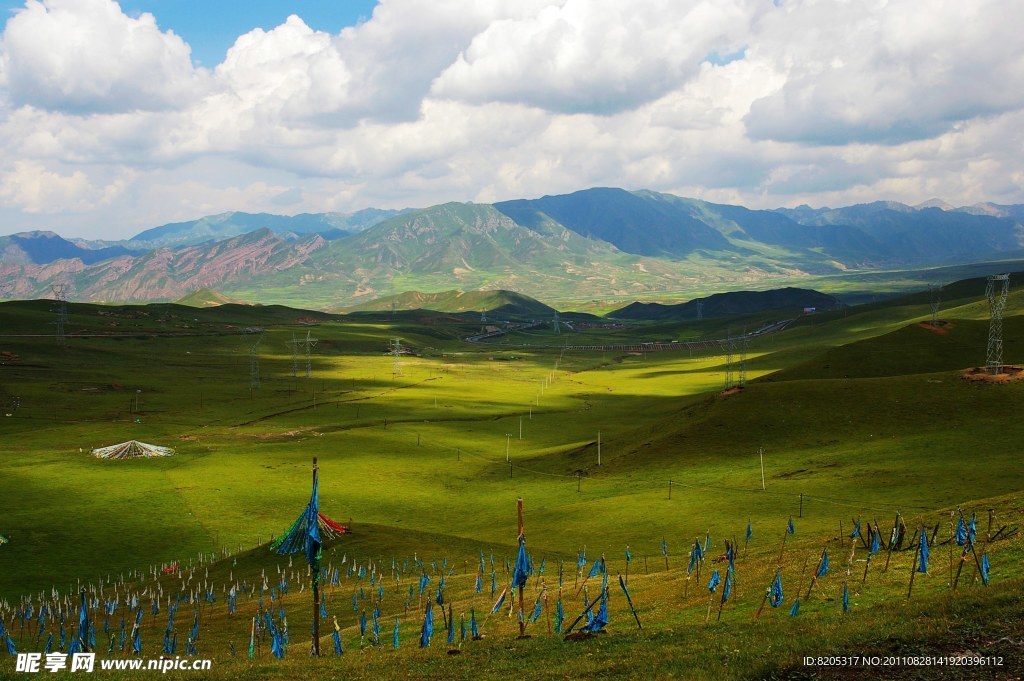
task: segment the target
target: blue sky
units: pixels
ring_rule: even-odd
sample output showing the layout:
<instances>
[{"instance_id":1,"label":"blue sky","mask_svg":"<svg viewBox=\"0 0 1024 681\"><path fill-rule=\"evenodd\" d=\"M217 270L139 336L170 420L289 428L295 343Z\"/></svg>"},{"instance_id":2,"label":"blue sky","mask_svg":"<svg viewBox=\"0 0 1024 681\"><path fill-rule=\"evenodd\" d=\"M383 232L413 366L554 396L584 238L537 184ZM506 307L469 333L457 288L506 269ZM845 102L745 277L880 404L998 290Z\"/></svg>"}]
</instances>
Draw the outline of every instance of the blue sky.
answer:
<instances>
[{"instance_id":1,"label":"blue sky","mask_svg":"<svg viewBox=\"0 0 1024 681\"><path fill-rule=\"evenodd\" d=\"M265 0L124 0L120 4L125 13L132 16L147 12L155 16L161 29L174 31L190 44L193 58L205 66L214 67L222 61L226 52L240 35L256 28L269 30L283 23L290 14L298 14L311 28L336 34L345 26L352 26L371 17L376 0ZM4 0L2 6L6 17L14 10L24 7L24 2Z\"/></svg>"},{"instance_id":2,"label":"blue sky","mask_svg":"<svg viewBox=\"0 0 1024 681\"><path fill-rule=\"evenodd\" d=\"M651 190L758 208L801 205L835 206L886 199L914 205L936 197L955 205L1024 203L1024 54L1019 47L1024 5L997 0L652 0L383 0L204 2L191 0L0 0L8 11L0 35L0 234L42 228L66 235L117 240L154 226L234 210L288 214L427 206L448 201L490 202L606 186Z\"/></svg>"}]
</instances>

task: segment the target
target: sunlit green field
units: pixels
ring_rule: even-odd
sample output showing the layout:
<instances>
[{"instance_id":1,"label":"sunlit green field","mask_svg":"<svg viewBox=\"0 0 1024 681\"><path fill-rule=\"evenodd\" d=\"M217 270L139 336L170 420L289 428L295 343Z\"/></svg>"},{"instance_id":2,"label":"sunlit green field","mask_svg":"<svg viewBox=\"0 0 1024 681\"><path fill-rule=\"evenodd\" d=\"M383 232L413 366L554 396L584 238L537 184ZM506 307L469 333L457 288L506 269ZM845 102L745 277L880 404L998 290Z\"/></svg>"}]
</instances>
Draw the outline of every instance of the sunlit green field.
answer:
<instances>
[{"instance_id":1,"label":"sunlit green field","mask_svg":"<svg viewBox=\"0 0 1024 681\"><path fill-rule=\"evenodd\" d=\"M983 363L989 324L976 283L950 292L942 313L944 334L917 324L930 318L927 295L799 319L782 332L752 340L745 353L746 388L723 394L727 360L723 352L564 352L559 346L727 336L772 320L772 315L684 324L555 334L548 329L511 335L491 345L463 343L474 325L412 314L362 319L320 316L316 327L296 323L302 313L281 308L71 307L66 346L56 344L47 302L0 305L0 423L0 532L12 541L0 547L0 614L11 631L19 597L55 587L65 593L101 579L109 593L139 592L153 584L150 567L175 561L196 567L186 591L205 583L219 599L202 605L201 655L215 657L215 677L332 675L333 663L307 661L310 596L303 557L272 557L265 543L291 525L309 498L311 458L319 458L321 511L354 529L325 552L324 562L341 569L342 583L326 589L326 609L343 627L345 676L559 677L594 674L651 677L754 677L795 666L804 654L846 654L860 641L871 648L890 635L909 646L946 645L951 634L936 630L935 617L976 627L986 607L998 614L991 627L1011 636L1024 565L1020 537L991 543L993 586L984 588L968 562L956 601L951 599L949 545L935 547L932 574L920 576L906 605L913 551L895 553L884 574L874 558L865 582L863 546L850 563L854 606L845 614L839 606L853 519L877 523L887 537L898 510L911 530L939 525L937 542L948 540L950 514L958 505L977 513L983 535L989 508L996 508L995 529L1020 524L1024 470L1018 452L1022 430L1013 417L1024 399L1024 384L980 385L962 382L958 370ZM407 594L421 568L404 566L415 557L424 560L434 590L443 571L456 617L473 607L482 623L493 602L489 558L493 554L498 593L509 583L504 560L515 561L516 498L524 499L527 543L537 565L545 559L550 615L556 604L561 561L565 612L570 622L582 609L583 592L576 594L576 552L606 557L611 575L609 635L571 644L547 633L545 617L530 625L535 638L519 641L507 610L488 619L484 640L464 643L462 656L447 657L440 617L434 648L417 649L424 597ZM292 640L286 661L246 657L256 597L242 596L236 616L227 616L225 587L277 579L277 567L293 577L285 600ZM709 536L716 557L730 538L743 546L748 521L754 533L738 566L736 592L716 624L717 601L707 626L709 563L688 581L686 559L695 538ZM752 617L775 573L788 518L797 525L780 562L791 596L806 589L822 547L829 546L833 568L793 620L788 606ZM371 585L345 572L354 563L383 573L382 646L361 648L351 594ZM130 439L177 448L170 459L98 461L88 451ZM167 613L151 618L145 598L144 656L158 657ZM1012 297L1005 327L1007 361L1017 361L1024 327ZM309 331L316 339L309 378L300 353L295 374L288 341ZM616 581L631 546L630 582L643 630L639 631ZM193 618L188 604L178 614L179 653ZM481 550L488 556L482 594L473 588ZM409 351L398 362L387 352L394 337ZM19 650L42 649L30 635L14 638ZM181 579L162 578L164 594L181 591ZM401 649L390 649L395 617L400 621ZM259 335L257 350L258 386L253 381L251 350ZM527 587L528 611L540 593L538 582ZM324 623L323 647L329 653L332 624ZM0 675L13 670L13 660L3 656Z\"/></svg>"}]
</instances>

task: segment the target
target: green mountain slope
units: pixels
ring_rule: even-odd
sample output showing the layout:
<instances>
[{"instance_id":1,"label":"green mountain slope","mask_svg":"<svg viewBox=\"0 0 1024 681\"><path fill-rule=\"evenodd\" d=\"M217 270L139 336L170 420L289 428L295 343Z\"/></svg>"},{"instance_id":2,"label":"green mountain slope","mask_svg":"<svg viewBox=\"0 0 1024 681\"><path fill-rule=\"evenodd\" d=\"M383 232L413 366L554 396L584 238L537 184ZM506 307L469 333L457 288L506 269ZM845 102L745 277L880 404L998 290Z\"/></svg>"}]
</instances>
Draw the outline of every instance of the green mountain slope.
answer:
<instances>
[{"instance_id":1,"label":"green mountain slope","mask_svg":"<svg viewBox=\"0 0 1024 681\"><path fill-rule=\"evenodd\" d=\"M547 305L527 296L515 292L502 290L490 291L465 291L452 290L434 293L411 291L391 296L387 296L354 306L339 308L333 312L343 313L365 311L409 310L426 309L441 312L497 312L519 316L529 315L550 316L556 311Z\"/></svg>"}]
</instances>

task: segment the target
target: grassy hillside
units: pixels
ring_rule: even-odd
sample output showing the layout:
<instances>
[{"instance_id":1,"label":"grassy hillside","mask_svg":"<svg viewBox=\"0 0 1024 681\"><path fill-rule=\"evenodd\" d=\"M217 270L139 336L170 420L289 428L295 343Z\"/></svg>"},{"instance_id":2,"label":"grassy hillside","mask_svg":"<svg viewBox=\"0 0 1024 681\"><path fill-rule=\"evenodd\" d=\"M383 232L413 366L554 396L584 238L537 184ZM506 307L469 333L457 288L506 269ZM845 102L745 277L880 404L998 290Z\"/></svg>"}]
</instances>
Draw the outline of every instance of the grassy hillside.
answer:
<instances>
[{"instance_id":1,"label":"grassy hillside","mask_svg":"<svg viewBox=\"0 0 1024 681\"><path fill-rule=\"evenodd\" d=\"M17 597L56 587L64 594L101 578L122 596L154 586L148 567L173 561L192 571L185 591L212 587L218 601L201 605L200 654L216 658L214 677L400 676L467 678L471 675L549 677L592 673L635 678L639 664L652 675L741 678L807 673L800 660L806 654L994 652L1010 659L1018 637L1024 552L1020 536L978 545L992 560L992 587L983 587L967 563L956 597L951 597L949 519L957 505L977 514L982 535L992 507L996 526L1020 526L1024 472L1017 463L1018 426L1005 416L1024 400L1024 383L985 386L961 382L958 369L981 363L987 326L974 282L950 288L943 334L919 326L931 316L926 295L809 317L748 347L745 389L724 395L725 358L716 352L563 352L557 345L718 335L736 320L554 333L548 328L513 334L494 345L464 344L458 338L479 325L444 316L335 317L277 307L71 306L66 347L53 343L50 302L0 305L0 390L2 457L0 533L12 539L0 552L0 616L11 630ZM577 551L607 560L611 578L609 635L570 645L546 633L546 615L531 627L534 639L516 642L507 610L486 620L484 641L465 643L462 656L445 656L442 636L427 651L415 648L424 601L407 592L425 570L434 596L443 570L456 618L474 608L481 622L492 605L490 554L498 593L506 586L505 559L515 558L515 498L525 499L527 543L537 565L543 560L552 618L562 562L562 603L570 621L583 607L574 587ZM308 499L310 457L319 457L321 510L355 530L325 551L325 563L340 569L340 584L325 589L327 613L339 619L347 654L338 664L305 659L310 589L301 558L272 557L264 544L289 526ZM852 608L845 614L839 604L848 557L851 519L876 522L886 537L898 510L909 528L940 526L930 574L918 576L909 605L905 598L914 552L896 552L884 573L876 554L862 583L866 550L856 549L851 567ZM259 592L240 597L238 614L227 615L226 587L277 581L279 567L291 584L284 605L292 643L286 661L270 660L266 639L256 662L244 658ZM724 551L724 539L743 539L748 521L754 534L737 566L736 592L718 623L706 624L708 573L725 565L711 562L687 581L686 558L695 538L710 535L711 561ZM131 438L178 449L171 458L120 462L94 460L87 450ZM166 620L166 597L181 590L181 578L163 578L162 614L152 619L145 597L144 656L157 656ZM352 596L368 618L380 585L383 646L361 645ZM793 594L807 589L813 564L827 545L834 565L793 620L787 616ZM310 330L317 339L310 378L293 370L289 339ZM751 616L779 568L788 591L784 610L767 607L758 621ZM1015 292L1005 327L1007 361L1015 361L1024 325ZM638 631L615 579L631 546L630 586L644 630ZM257 350L259 385L254 385L250 352L256 326L266 331ZM178 613L179 654L192 621L192 604ZM346 572L353 562L382 576L372 584ZM408 350L396 367L388 342L397 335ZM473 589L480 551L485 553L483 594ZM780 563L778 556L789 517L797 524ZM388 648L396 616L400 620L401 649ZM526 606L531 609L540 589L530 580ZM36 645L30 635L17 642L21 651ZM0 676L14 664L3 657Z\"/></svg>"},{"instance_id":2,"label":"grassy hillside","mask_svg":"<svg viewBox=\"0 0 1024 681\"><path fill-rule=\"evenodd\" d=\"M358 305L339 308L336 312L345 313L364 311L415 310L424 309L445 312L489 312L500 311L507 315L522 316L538 315L543 316L552 316L554 309L530 297L511 291L466 291L450 290L436 293L426 293L415 291L410 291L377 299Z\"/></svg>"}]
</instances>

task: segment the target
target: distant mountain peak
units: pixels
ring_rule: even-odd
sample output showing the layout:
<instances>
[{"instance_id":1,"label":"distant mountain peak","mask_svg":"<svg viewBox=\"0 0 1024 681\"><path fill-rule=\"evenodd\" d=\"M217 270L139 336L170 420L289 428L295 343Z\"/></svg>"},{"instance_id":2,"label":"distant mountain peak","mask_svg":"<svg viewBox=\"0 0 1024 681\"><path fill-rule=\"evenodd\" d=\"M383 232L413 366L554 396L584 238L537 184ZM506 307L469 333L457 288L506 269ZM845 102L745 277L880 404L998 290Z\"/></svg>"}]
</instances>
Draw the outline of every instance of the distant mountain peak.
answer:
<instances>
[{"instance_id":1,"label":"distant mountain peak","mask_svg":"<svg viewBox=\"0 0 1024 681\"><path fill-rule=\"evenodd\" d=\"M917 209L938 208L944 211L956 210L956 207L941 199L937 198L932 198L913 207Z\"/></svg>"}]
</instances>

